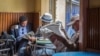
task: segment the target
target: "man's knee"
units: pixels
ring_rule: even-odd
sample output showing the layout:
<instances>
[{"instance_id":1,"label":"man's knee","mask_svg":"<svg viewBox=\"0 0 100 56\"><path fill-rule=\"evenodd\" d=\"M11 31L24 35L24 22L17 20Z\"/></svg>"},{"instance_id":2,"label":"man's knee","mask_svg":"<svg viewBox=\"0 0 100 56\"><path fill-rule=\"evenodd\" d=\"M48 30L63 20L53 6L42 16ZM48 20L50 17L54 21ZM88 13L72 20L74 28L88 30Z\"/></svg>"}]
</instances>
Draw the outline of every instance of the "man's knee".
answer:
<instances>
[{"instance_id":1,"label":"man's knee","mask_svg":"<svg viewBox=\"0 0 100 56\"><path fill-rule=\"evenodd\" d=\"M24 55L25 53L25 49L27 48L23 47L19 49L18 54L20 55Z\"/></svg>"}]
</instances>

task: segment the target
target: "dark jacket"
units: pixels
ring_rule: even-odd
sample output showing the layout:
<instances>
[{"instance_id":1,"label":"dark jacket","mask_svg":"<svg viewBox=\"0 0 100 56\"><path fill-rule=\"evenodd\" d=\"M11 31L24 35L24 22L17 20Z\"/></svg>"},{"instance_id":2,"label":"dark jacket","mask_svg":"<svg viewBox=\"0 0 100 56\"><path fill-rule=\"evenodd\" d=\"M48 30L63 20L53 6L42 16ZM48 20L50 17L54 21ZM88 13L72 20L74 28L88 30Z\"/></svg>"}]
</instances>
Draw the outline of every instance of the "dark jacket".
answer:
<instances>
[{"instance_id":1,"label":"dark jacket","mask_svg":"<svg viewBox=\"0 0 100 56\"><path fill-rule=\"evenodd\" d=\"M11 36L12 34L15 38L16 40L19 35L19 31L18 33L19 30L19 24L15 24L18 25L18 28L16 30L15 25L12 26L11 31ZM20 45L22 45L25 41L27 45L28 41L29 40L23 39L19 42L16 41L17 49L19 46ZM31 31L32 31L32 27L31 24L29 24L25 27L27 27L27 33ZM20 43L21 44L19 44L19 43ZM25 46L26 46L26 45L25 44Z\"/></svg>"},{"instance_id":2,"label":"dark jacket","mask_svg":"<svg viewBox=\"0 0 100 56\"><path fill-rule=\"evenodd\" d=\"M15 24L18 25L18 29L15 29L14 25L12 26L11 31L11 35L13 35L16 39L19 35L19 31L18 33L19 29L19 24ZM32 31L32 27L31 24L29 24L25 27L27 27L27 33L31 31Z\"/></svg>"}]
</instances>

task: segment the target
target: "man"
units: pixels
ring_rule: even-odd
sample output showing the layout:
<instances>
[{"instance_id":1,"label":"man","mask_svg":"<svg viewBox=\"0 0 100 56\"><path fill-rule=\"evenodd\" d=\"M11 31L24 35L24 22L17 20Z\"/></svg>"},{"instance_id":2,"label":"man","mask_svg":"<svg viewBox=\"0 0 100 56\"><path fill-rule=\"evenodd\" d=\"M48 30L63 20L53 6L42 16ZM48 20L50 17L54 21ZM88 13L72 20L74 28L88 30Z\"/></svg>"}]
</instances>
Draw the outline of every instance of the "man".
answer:
<instances>
[{"instance_id":1,"label":"man","mask_svg":"<svg viewBox=\"0 0 100 56\"><path fill-rule=\"evenodd\" d=\"M67 32L68 38L70 38L75 34L75 30L71 27L73 26L68 23L67 25L68 27L68 31ZM73 16L72 15L71 22L75 20L73 19L75 19L80 16L77 14Z\"/></svg>"},{"instance_id":2,"label":"man","mask_svg":"<svg viewBox=\"0 0 100 56\"><path fill-rule=\"evenodd\" d=\"M45 32L48 32L50 30L47 28L45 26L52 23L53 22L52 15L50 13L44 13L41 17L40 19L41 19L42 22L42 26L41 26L37 29L36 35L37 37L40 37L39 39L47 39L48 38L47 36L49 36L49 35L46 35L46 33ZM46 54L51 55L55 52L52 49L49 49L48 48L46 49L46 54L44 54L42 53L42 54L37 54L41 56L41 55L46 55ZM53 45L52 44L47 44L45 46L48 46L48 45L53 47ZM42 36L43 38L41 38ZM44 31L46 31L44 32ZM45 27L45 28L44 27ZM44 45L43 45L44 46ZM41 49L40 49L41 50ZM41 52L40 53L41 53Z\"/></svg>"},{"instance_id":3,"label":"man","mask_svg":"<svg viewBox=\"0 0 100 56\"><path fill-rule=\"evenodd\" d=\"M37 40L33 37L29 37L28 39L23 39L24 35L31 31L32 31L31 27L28 23L28 18L24 16L20 16L19 19L19 23L13 26L12 27L11 31L12 35L16 38L16 43L18 50L18 56L30 56L30 55L27 51L25 54L25 51L26 47L25 49L26 45L27 47L28 41L33 41Z\"/></svg>"},{"instance_id":4,"label":"man","mask_svg":"<svg viewBox=\"0 0 100 56\"><path fill-rule=\"evenodd\" d=\"M78 45L79 47L78 42L79 44L79 15L76 15L72 17L71 22L67 24L68 26L72 27L72 28L74 32L70 39L72 42L76 44L76 45L75 49L78 50L79 49Z\"/></svg>"},{"instance_id":5,"label":"man","mask_svg":"<svg viewBox=\"0 0 100 56\"><path fill-rule=\"evenodd\" d=\"M41 15L42 26L41 26L37 29L36 36L42 37L40 36L42 36L41 31L43 26L47 25L53 22L52 15L49 13L45 13L42 17Z\"/></svg>"}]
</instances>

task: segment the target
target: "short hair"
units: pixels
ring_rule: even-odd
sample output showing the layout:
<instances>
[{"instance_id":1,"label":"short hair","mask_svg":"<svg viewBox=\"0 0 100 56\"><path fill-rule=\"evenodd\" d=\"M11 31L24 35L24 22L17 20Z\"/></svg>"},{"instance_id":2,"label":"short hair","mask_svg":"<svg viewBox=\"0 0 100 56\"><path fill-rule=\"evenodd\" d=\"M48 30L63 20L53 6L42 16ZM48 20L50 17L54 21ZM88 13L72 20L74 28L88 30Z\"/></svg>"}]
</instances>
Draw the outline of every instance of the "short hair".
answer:
<instances>
[{"instance_id":1,"label":"short hair","mask_svg":"<svg viewBox=\"0 0 100 56\"><path fill-rule=\"evenodd\" d=\"M24 16L20 16L19 19L20 24L21 23L28 20L28 18Z\"/></svg>"}]
</instances>

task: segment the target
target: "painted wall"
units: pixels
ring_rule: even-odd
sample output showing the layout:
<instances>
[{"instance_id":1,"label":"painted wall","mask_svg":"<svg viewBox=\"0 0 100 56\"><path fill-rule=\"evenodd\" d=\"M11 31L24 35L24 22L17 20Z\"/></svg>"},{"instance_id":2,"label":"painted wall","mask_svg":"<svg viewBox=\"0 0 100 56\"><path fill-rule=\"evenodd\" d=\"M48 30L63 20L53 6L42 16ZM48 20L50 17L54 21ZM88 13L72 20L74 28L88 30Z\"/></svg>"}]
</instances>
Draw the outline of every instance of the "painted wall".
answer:
<instances>
[{"instance_id":1,"label":"painted wall","mask_svg":"<svg viewBox=\"0 0 100 56\"><path fill-rule=\"evenodd\" d=\"M41 0L35 0L34 3L35 7L34 5L34 11L37 12L41 12Z\"/></svg>"},{"instance_id":2,"label":"painted wall","mask_svg":"<svg viewBox=\"0 0 100 56\"><path fill-rule=\"evenodd\" d=\"M47 12L49 12L49 0L41 0L41 13L42 15Z\"/></svg>"},{"instance_id":3,"label":"painted wall","mask_svg":"<svg viewBox=\"0 0 100 56\"><path fill-rule=\"evenodd\" d=\"M42 15L47 12L49 12L49 0L35 0L35 4L34 11L36 12L40 12L40 15Z\"/></svg>"},{"instance_id":4,"label":"painted wall","mask_svg":"<svg viewBox=\"0 0 100 56\"><path fill-rule=\"evenodd\" d=\"M49 0L0 0L0 12L40 12L41 15L45 13L45 12L49 12Z\"/></svg>"},{"instance_id":5,"label":"painted wall","mask_svg":"<svg viewBox=\"0 0 100 56\"><path fill-rule=\"evenodd\" d=\"M65 15L66 11L65 13L66 7L66 0L56 0L56 19L57 19L61 21L62 21L62 24L65 28Z\"/></svg>"},{"instance_id":6,"label":"painted wall","mask_svg":"<svg viewBox=\"0 0 100 56\"><path fill-rule=\"evenodd\" d=\"M34 12L39 12L40 14L40 16L47 12L49 12L49 0L35 0L34 3L35 7L34 5ZM39 22L39 25L41 25L41 19Z\"/></svg>"},{"instance_id":7,"label":"painted wall","mask_svg":"<svg viewBox=\"0 0 100 56\"><path fill-rule=\"evenodd\" d=\"M0 0L0 12L33 12L34 10L34 0Z\"/></svg>"},{"instance_id":8,"label":"painted wall","mask_svg":"<svg viewBox=\"0 0 100 56\"><path fill-rule=\"evenodd\" d=\"M100 7L100 0L88 0L91 2L89 4L90 8Z\"/></svg>"}]
</instances>

